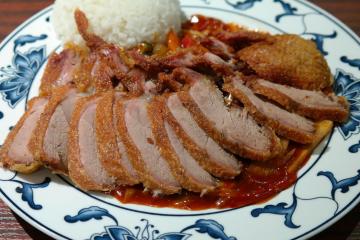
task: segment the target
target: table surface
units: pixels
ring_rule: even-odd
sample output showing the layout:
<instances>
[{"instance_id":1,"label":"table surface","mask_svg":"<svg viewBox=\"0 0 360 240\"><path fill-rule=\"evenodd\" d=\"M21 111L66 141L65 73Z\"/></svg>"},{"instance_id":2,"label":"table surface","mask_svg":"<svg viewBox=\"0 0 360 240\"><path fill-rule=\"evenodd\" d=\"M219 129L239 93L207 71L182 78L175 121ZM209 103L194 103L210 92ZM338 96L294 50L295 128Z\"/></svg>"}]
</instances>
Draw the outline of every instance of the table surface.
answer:
<instances>
[{"instance_id":1,"label":"table surface","mask_svg":"<svg viewBox=\"0 0 360 240\"><path fill-rule=\"evenodd\" d=\"M21 23L38 11L52 4L53 0L0 0L0 42ZM50 238L37 230L17 216L0 200L0 239L10 239L25 240L32 239L41 240ZM347 25L356 33L360 35L360 0L312 0L312 2L333 14ZM331 227L313 238L311 240L326 240L330 239L343 240L360 240L360 204L346 216Z\"/></svg>"}]
</instances>

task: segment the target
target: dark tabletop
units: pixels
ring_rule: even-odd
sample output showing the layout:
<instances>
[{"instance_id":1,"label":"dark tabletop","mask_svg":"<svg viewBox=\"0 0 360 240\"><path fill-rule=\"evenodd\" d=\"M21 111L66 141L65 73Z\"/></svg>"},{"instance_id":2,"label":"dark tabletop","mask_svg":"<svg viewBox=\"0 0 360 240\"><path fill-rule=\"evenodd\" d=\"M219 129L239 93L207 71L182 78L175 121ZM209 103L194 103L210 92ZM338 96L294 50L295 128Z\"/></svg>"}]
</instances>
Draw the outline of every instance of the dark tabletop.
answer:
<instances>
[{"instance_id":1,"label":"dark tabletop","mask_svg":"<svg viewBox=\"0 0 360 240\"><path fill-rule=\"evenodd\" d=\"M21 23L38 11L52 4L53 0L0 0L0 42ZM37 239L35 240L51 239L28 224L16 215L0 200L0 239L15 239L19 240L26 239ZM312 2L333 14L347 25L356 33L360 36L360 0L312 0ZM360 240L360 204L356 208L335 224L311 240Z\"/></svg>"}]
</instances>

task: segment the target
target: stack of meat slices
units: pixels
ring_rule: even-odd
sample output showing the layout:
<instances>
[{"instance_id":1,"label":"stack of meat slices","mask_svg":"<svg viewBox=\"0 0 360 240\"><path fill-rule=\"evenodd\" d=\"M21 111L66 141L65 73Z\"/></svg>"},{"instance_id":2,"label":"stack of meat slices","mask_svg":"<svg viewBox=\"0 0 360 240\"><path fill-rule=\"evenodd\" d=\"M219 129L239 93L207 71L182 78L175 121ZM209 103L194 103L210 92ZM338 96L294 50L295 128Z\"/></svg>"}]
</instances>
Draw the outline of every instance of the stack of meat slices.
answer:
<instances>
[{"instance_id":1,"label":"stack of meat slices","mask_svg":"<svg viewBox=\"0 0 360 240\"><path fill-rule=\"evenodd\" d=\"M73 47L51 56L40 86L41 96L30 101L26 112L8 136L0 152L2 166L24 173L31 173L43 165L58 173L69 175L76 185L85 190L110 191L118 186L141 184L155 194L175 194L183 189L203 194L217 188L219 179L233 179L241 173L243 165L241 159L264 162L287 155L289 141L304 144L314 143L316 136L315 120L345 121L349 115L346 99L318 91L296 88L264 80L255 74L244 75L234 52L237 46L253 46L251 41L260 42L261 38L251 34L244 44L230 45L236 37L244 38L244 33L213 36L204 36L198 41L201 46L182 49L162 57L142 55L135 51L126 51L105 42L98 37L87 32L87 19L80 11L75 14L79 30L88 44L89 52ZM231 104L226 103L223 96L227 93L234 98Z\"/></svg>"}]
</instances>

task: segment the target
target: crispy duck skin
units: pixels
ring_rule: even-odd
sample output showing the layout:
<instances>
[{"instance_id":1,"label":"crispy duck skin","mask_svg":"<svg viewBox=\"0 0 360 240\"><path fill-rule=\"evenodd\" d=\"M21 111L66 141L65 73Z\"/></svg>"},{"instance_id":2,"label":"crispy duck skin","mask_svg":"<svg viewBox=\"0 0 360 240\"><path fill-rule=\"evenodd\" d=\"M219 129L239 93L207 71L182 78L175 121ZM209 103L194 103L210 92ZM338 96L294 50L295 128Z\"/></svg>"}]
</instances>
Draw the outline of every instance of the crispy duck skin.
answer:
<instances>
[{"instance_id":1,"label":"crispy duck skin","mask_svg":"<svg viewBox=\"0 0 360 240\"><path fill-rule=\"evenodd\" d=\"M54 52L49 57L44 73L42 77L40 88L40 94L44 96L50 95L52 91L52 88L53 84L58 78L62 70L64 64L65 58L63 57L66 53L64 50L62 53L58 54Z\"/></svg>"},{"instance_id":2,"label":"crispy duck skin","mask_svg":"<svg viewBox=\"0 0 360 240\"><path fill-rule=\"evenodd\" d=\"M52 53L49 58L46 68L41 80L40 91L40 96L48 96L52 94L52 90L58 87L68 85L74 83L74 76L77 70L80 66L81 60L83 54L81 48L70 48L63 50L60 54Z\"/></svg>"},{"instance_id":3,"label":"crispy duck skin","mask_svg":"<svg viewBox=\"0 0 360 240\"><path fill-rule=\"evenodd\" d=\"M82 67L76 74L75 82L79 89L80 88L85 89L92 85L96 92L105 92L117 88L120 84L129 92L134 95L141 96L144 92L144 87L147 74L142 70L140 68L130 67L126 64L125 60L121 53L123 50L116 46L108 44L95 49L82 61Z\"/></svg>"},{"instance_id":4,"label":"crispy duck skin","mask_svg":"<svg viewBox=\"0 0 360 240\"><path fill-rule=\"evenodd\" d=\"M0 153L1 163L4 167L18 172L27 174L32 173L39 169L43 165L38 161L37 161L31 152L28 144L32 136L37 133L33 130L35 130L36 123L39 119L41 114L44 110L45 106L48 102L48 98L40 97L36 97L29 101L28 105L28 109L8 135L4 143L0 149Z\"/></svg>"},{"instance_id":5,"label":"crispy duck skin","mask_svg":"<svg viewBox=\"0 0 360 240\"><path fill-rule=\"evenodd\" d=\"M146 188L151 190L155 195L159 193L164 194L171 194L178 193L181 189L180 185L174 177L166 160L161 157L154 143L154 139L151 128L150 123L148 119L146 107L147 103L145 99L131 98L126 100L116 102L115 111L118 119L117 124L117 129L122 140L127 150L129 158L139 177L139 179Z\"/></svg>"},{"instance_id":6,"label":"crispy duck skin","mask_svg":"<svg viewBox=\"0 0 360 240\"><path fill-rule=\"evenodd\" d=\"M303 117L280 108L272 103L266 102L259 98L245 85L240 76L235 76L226 79L223 89L231 94L242 102L252 116L260 123L268 126L281 136L293 141L304 144L311 143L314 139L315 127L313 122Z\"/></svg>"},{"instance_id":7,"label":"crispy duck skin","mask_svg":"<svg viewBox=\"0 0 360 240\"><path fill-rule=\"evenodd\" d=\"M163 96L167 99L164 99L166 107L164 109L164 113L169 124L175 132L188 152L193 156L206 171L217 177L230 179L233 178L241 173L242 165L233 155L227 152L222 148L210 137L207 134L196 122L189 111L184 106L176 94L174 94L167 96Z\"/></svg>"},{"instance_id":8,"label":"crispy duck skin","mask_svg":"<svg viewBox=\"0 0 360 240\"><path fill-rule=\"evenodd\" d=\"M58 173L67 174L67 165L63 163L67 160L67 154L60 154L61 150L55 147L61 146L66 148L67 143L67 139L63 139L64 137L66 138L67 130L65 134L61 135L61 129L57 129L55 135L50 136L50 140L54 141L51 147L54 148L51 152L45 150L47 146L45 144L49 145L50 143L45 141L47 133L49 128L54 127L50 125L54 115L54 112L58 110L62 116L62 120L66 125L67 120L61 106L61 102L68 97L69 92L76 92L76 90L69 86L64 86L58 88L54 90L49 101L45 107L44 111L36 125L35 132L37 133L32 136L29 144L29 148L31 151L35 159L43 164L54 172ZM63 128L66 126L60 126Z\"/></svg>"},{"instance_id":9,"label":"crispy duck skin","mask_svg":"<svg viewBox=\"0 0 360 240\"><path fill-rule=\"evenodd\" d=\"M111 90L117 86L120 81L131 94L139 96L144 93L144 87L146 76L145 72L140 69L129 66L123 58L125 54L124 50L113 44L110 44L106 42L100 37L88 31L89 25L88 21L84 13L78 9L75 12L75 18L79 32L85 41L91 52L90 56L91 60L84 64L92 64L91 74L87 74L92 78L92 83L95 89L100 92Z\"/></svg>"},{"instance_id":10,"label":"crispy duck skin","mask_svg":"<svg viewBox=\"0 0 360 240\"><path fill-rule=\"evenodd\" d=\"M105 45L109 44L103 40L103 39L96 35L88 32L89 27L89 23L85 13L78 9L76 9L74 13L75 20L77 27L78 30L80 34L85 41L88 47L92 50L99 48Z\"/></svg>"},{"instance_id":11,"label":"crispy duck skin","mask_svg":"<svg viewBox=\"0 0 360 240\"><path fill-rule=\"evenodd\" d=\"M197 162L185 149L166 119L164 100L159 97L153 99L149 105L148 110L149 117L151 121L156 144L158 147L161 154L168 162L173 174L178 180L182 187L190 191L203 193L213 191L216 186L216 182L214 178L201 167Z\"/></svg>"},{"instance_id":12,"label":"crispy duck skin","mask_svg":"<svg viewBox=\"0 0 360 240\"><path fill-rule=\"evenodd\" d=\"M198 48L188 48L190 49L185 49L174 54L157 60L162 68L169 68L186 67L195 69L200 67L205 68L212 70L216 74L222 76L232 75L234 71L234 66L231 64L225 61L218 56L208 51L203 50Z\"/></svg>"},{"instance_id":13,"label":"crispy duck skin","mask_svg":"<svg viewBox=\"0 0 360 240\"><path fill-rule=\"evenodd\" d=\"M256 79L248 82L251 89L256 93L276 102L289 111L293 111L299 114L315 120L326 120L324 119L340 122L346 122L349 116L349 105L345 98L341 96L335 96L334 94L326 95L322 92L318 91L312 91L299 89L271 82L261 79Z\"/></svg>"},{"instance_id":14,"label":"crispy duck skin","mask_svg":"<svg viewBox=\"0 0 360 240\"><path fill-rule=\"evenodd\" d=\"M82 98L77 101L71 120L68 143L68 160L69 176L77 186L84 190L107 191L112 190L115 186L115 179L106 172L98 158L95 129L95 120L96 106L101 96L99 93L91 96Z\"/></svg>"},{"instance_id":15,"label":"crispy duck skin","mask_svg":"<svg viewBox=\"0 0 360 240\"><path fill-rule=\"evenodd\" d=\"M194 47L180 50L174 53L164 57L160 57L156 56L152 57L146 56L141 54L136 51L129 51L128 53L134 62L136 66L137 66L145 70L145 71L158 73L163 72L164 69L172 69L180 67L186 67L194 69L203 68L211 70L216 74L220 76L224 76L233 75L235 69L234 65L225 61L220 57L210 52L206 49L200 46L198 47Z\"/></svg>"},{"instance_id":16,"label":"crispy duck skin","mask_svg":"<svg viewBox=\"0 0 360 240\"><path fill-rule=\"evenodd\" d=\"M145 83L147 76L146 72L139 68L133 68L127 73L123 76L121 78L121 82L127 90L127 91L133 95L137 96L141 96L145 91Z\"/></svg>"},{"instance_id":17,"label":"crispy duck skin","mask_svg":"<svg viewBox=\"0 0 360 240\"><path fill-rule=\"evenodd\" d=\"M206 48L211 52L216 55L220 57L224 60L227 61L233 58L235 54L235 50L231 47L218 39L210 36L211 37L205 37L200 40L200 44Z\"/></svg>"},{"instance_id":18,"label":"crispy duck skin","mask_svg":"<svg viewBox=\"0 0 360 240\"><path fill-rule=\"evenodd\" d=\"M179 82L174 80L173 77L165 73L159 73L158 76L158 82L157 87L159 92L164 92L164 90L169 89L173 92L177 92L180 91L183 86L184 85Z\"/></svg>"},{"instance_id":19,"label":"crispy duck skin","mask_svg":"<svg viewBox=\"0 0 360 240\"><path fill-rule=\"evenodd\" d=\"M127 153L120 146L121 143L116 130L116 126L117 122L114 115L114 109L115 101L121 101L121 99L125 97L125 93L115 93L114 91L106 92L99 101L96 110L96 118L95 122L96 134L96 138L99 158L104 168L108 173L116 178L118 185L133 185L139 183L139 181L136 173L128 159Z\"/></svg>"},{"instance_id":20,"label":"crispy duck skin","mask_svg":"<svg viewBox=\"0 0 360 240\"><path fill-rule=\"evenodd\" d=\"M277 155L282 149L280 143L280 141L274 133L267 128L261 127L261 129L257 129L259 127L255 121L247 113L246 109L236 108L229 109L227 114L223 117L229 117L229 125L225 125L224 128L216 128L214 122L206 117L202 112L200 107L195 103L190 95L186 92L180 92L178 95L182 102L191 113L196 121L206 133L225 149L239 156L253 160L260 161L266 161ZM251 128L255 129L252 133L261 133L260 138L256 139L255 137L249 142L247 134L243 134L231 133L230 128L234 129L243 128ZM242 120L235 123L231 122L232 127L229 126L231 121L237 118ZM261 141L261 147L256 144ZM249 146L249 144L255 143L255 146Z\"/></svg>"},{"instance_id":21,"label":"crispy duck skin","mask_svg":"<svg viewBox=\"0 0 360 240\"><path fill-rule=\"evenodd\" d=\"M192 114L195 120L204 131L224 148L240 156L256 160L266 161L277 155L283 150L280 143L280 139L276 136L274 132L267 127L259 126L251 116L250 117L245 109L237 108L226 108L221 92L205 76L186 68L179 68L173 71L175 77L178 75L183 77L179 77L191 84L189 89L177 93L182 102Z\"/></svg>"}]
</instances>

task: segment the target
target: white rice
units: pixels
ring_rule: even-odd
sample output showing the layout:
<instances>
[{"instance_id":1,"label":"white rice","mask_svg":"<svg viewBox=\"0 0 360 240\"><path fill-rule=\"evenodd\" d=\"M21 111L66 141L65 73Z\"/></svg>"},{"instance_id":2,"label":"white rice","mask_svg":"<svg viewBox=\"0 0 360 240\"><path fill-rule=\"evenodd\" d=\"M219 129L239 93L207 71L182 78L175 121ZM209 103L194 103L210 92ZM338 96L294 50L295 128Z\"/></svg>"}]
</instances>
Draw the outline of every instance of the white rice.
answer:
<instances>
[{"instance_id":1,"label":"white rice","mask_svg":"<svg viewBox=\"0 0 360 240\"><path fill-rule=\"evenodd\" d=\"M90 31L96 34L108 42L114 43L124 47L130 47L138 43L145 42L164 41L169 30L173 29L178 32L180 30L183 17L180 7L179 0L80 0L55 0L53 15L51 19L56 33L58 37L63 43L72 42L80 44L84 43L77 30L74 18L74 12L77 7L84 12L89 20L90 26Z\"/></svg>"}]
</instances>

